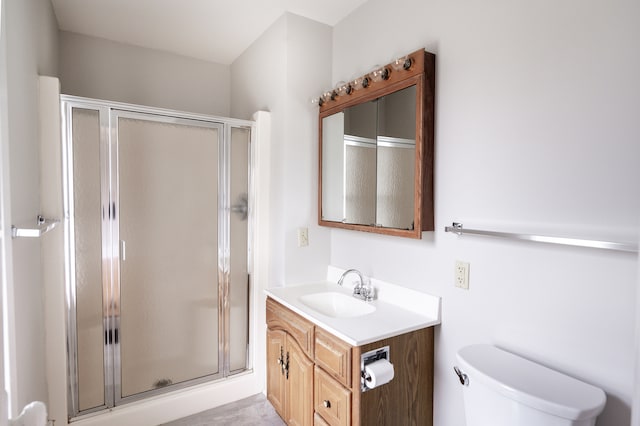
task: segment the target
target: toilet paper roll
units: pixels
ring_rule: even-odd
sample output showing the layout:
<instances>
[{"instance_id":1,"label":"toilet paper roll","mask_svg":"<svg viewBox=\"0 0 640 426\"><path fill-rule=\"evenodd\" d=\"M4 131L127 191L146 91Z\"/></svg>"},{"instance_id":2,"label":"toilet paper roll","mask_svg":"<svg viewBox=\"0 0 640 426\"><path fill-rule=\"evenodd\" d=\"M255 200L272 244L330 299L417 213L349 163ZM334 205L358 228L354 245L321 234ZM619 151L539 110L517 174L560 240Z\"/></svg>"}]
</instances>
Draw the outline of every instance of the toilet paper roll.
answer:
<instances>
[{"instance_id":1,"label":"toilet paper roll","mask_svg":"<svg viewBox=\"0 0 640 426\"><path fill-rule=\"evenodd\" d=\"M365 386L370 389L386 384L394 378L394 366L386 359L381 359L365 366Z\"/></svg>"}]
</instances>

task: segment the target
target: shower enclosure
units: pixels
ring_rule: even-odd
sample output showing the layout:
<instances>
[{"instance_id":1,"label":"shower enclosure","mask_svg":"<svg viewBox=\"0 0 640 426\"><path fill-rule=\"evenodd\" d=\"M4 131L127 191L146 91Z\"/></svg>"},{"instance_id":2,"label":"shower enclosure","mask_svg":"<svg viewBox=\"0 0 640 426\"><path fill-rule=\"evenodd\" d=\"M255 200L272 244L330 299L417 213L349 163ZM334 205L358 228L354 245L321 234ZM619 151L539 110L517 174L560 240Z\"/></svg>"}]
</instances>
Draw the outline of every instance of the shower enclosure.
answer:
<instances>
[{"instance_id":1,"label":"shower enclosure","mask_svg":"<svg viewBox=\"0 0 640 426\"><path fill-rule=\"evenodd\" d=\"M75 417L195 384L223 378L249 369L250 242L252 122L176 112L67 96L62 96L65 218L65 237L68 326L69 412Z\"/></svg>"}]
</instances>

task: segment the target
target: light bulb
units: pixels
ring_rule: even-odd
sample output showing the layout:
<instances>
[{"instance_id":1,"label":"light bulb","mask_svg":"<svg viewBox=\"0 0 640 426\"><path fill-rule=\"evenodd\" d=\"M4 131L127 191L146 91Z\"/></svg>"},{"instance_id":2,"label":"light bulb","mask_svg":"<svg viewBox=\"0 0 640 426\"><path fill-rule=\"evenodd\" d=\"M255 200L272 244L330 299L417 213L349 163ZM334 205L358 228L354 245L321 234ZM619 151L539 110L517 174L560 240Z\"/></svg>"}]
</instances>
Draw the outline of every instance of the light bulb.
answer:
<instances>
[{"instance_id":1,"label":"light bulb","mask_svg":"<svg viewBox=\"0 0 640 426\"><path fill-rule=\"evenodd\" d=\"M351 94L352 90L351 85L352 84L342 81L337 84L335 92L339 95L337 96L343 96Z\"/></svg>"},{"instance_id":2,"label":"light bulb","mask_svg":"<svg viewBox=\"0 0 640 426\"><path fill-rule=\"evenodd\" d=\"M376 82L382 81L383 80L387 80L389 77L389 71L386 67L382 67L376 69L369 74L370 75L372 80Z\"/></svg>"},{"instance_id":3,"label":"light bulb","mask_svg":"<svg viewBox=\"0 0 640 426\"><path fill-rule=\"evenodd\" d=\"M407 55L400 57L395 60L391 63L391 67L396 71L407 70L411 67L412 63L412 59Z\"/></svg>"},{"instance_id":4,"label":"light bulb","mask_svg":"<svg viewBox=\"0 0 640 426\"><path fill-rule=\"evenodd\" d=\"M362 76L353 80L351 84L352 88L352 90L357 90L368 87L370 83L370 80L368 76Z\"/></svg>"}]
</instances>

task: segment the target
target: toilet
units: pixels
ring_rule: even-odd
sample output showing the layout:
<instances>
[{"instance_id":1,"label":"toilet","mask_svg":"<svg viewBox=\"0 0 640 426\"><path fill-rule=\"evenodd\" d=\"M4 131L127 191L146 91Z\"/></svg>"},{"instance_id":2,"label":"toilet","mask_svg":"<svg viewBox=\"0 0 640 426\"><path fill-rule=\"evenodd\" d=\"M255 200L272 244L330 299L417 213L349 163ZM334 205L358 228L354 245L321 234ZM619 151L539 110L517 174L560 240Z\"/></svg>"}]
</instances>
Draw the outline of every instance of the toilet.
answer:
<instances>
[{"instance_id":1,"label":"toilet","mask_svg":"<svg viewBox=\"0 0 640 426\"><path fill-rule=\"evenodd\" d=\"M493 346L481 344L464 347L457 352L458 366L453 367L463 386L466 426L594 426L597 417L603 410L606 400L605 392L596 387Z\"/></svg>"}]
</instances>

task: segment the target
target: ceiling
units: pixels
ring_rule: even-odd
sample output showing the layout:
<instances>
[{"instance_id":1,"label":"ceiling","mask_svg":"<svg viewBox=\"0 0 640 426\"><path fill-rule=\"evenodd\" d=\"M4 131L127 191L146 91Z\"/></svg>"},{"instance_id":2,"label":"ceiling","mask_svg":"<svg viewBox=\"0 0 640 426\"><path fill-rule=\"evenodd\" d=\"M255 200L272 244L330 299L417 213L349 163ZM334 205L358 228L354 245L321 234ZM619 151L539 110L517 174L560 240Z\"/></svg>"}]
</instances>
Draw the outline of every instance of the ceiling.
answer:
<instances>
[{"instance_id":1,"label":"ceiling","mask_svg":"<svg viewBox=\"0 0 640 426\"><path fill-rule=\"evenodd\" d=\"M73 32L138 46L160 50L223 64L230 64L285 12L290 12L333 26L367 0L51 0L61 30Z\"/></svg>"}]
</instances>

